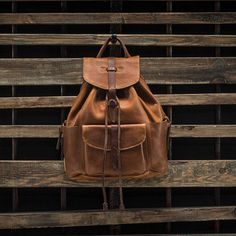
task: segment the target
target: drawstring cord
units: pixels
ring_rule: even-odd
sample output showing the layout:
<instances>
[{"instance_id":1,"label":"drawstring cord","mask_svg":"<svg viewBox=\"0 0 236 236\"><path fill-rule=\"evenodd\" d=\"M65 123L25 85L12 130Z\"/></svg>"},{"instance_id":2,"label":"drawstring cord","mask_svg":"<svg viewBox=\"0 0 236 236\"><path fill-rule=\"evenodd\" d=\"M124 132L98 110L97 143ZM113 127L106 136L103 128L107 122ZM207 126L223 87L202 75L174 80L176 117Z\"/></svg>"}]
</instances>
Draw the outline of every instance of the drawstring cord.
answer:
<instances>
[{"instance_id":1,"label":"drawstring cord","mask_svg":"<svg viewBox=\"0 0 236 236\"><path fill-rule=\"evenodd\" d=\"M105 182L105 164L107 159L108 141L108 96L106 93L106 99L105 118L105 130L104 149L103 169L102 174L102 183L103 203L103 210L108 210L108 205L106 189ZM119 184L118 182L119 188L119 201L120 199L119 208L120 210L124 210L125 208L123 197L122 178L121 173L122 175L122 170L120 154L120 142L121 132L120 125L121 127L120 116L120 110L119 101L118 104L118 125L118 146L117 150L118 166L118 174ZM116 96L116 98L118 102L118 98Z\"/></svg>"},{"instance_id":2,"label":"drawstring cord","mask_svg":"<svg viewBox=\"0 0 236 236\"><path fill-rule=\"evenodd\" d=\"M120 139L121 135L120 124L120 110L119 101L118 103L118 147L117 152L118 164L119 180L119 195L120 203L119 208L120 210L124 210L125 209L123 197L122 181L121 172L122 168L121 164L120 151ZM117 100L118 102L118 97Z\"/></svg>"},{"instance_id":3,"label":"drawstring cord","mask_svg":"<svg viewBox=\"0 0 236 236\"><path fill-rule=\"evenodd\" d=\"M105 164L107 157L108 140L108 96L106 93L105 116L105 132L104 149L104 156L103 163L102 180L102 184L103 200L104 200L103 205L103 210L108 210L108 204L106 191L105 184Z\"/></svg>"}]
</instances>

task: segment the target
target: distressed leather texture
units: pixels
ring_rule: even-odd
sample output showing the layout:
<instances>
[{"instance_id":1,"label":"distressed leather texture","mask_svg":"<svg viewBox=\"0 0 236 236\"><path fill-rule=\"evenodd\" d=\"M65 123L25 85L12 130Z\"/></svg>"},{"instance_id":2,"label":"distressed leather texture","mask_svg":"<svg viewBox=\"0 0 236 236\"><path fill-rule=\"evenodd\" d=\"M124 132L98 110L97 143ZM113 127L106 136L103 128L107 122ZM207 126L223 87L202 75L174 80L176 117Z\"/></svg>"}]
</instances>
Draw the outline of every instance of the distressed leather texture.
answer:
<instances>
[{"instance_id":1,"label":"distressed leather texture","mask_svg":"<svg viewBox=\"0 0 236 236\"><path fill-rule=\"evenodd\" d=\"M124 58L109 57L101 58L101 52L110 41L107 40L100 51L97 58L83 58L83 76L84 80L82 86L78 95L74 101L67 118L62 127L63 147L65 172L69 178L79 181L88 181L101 180L102 178L115 179L119 177L123 179L144 178L166 175L168 168L168 157L167 159L169 131L171 124L158 101L153 95L140 73L140 60L139 56L130 56L127 51L127 48L124 48L126 54Z\"/></svg>"}]
</instances>

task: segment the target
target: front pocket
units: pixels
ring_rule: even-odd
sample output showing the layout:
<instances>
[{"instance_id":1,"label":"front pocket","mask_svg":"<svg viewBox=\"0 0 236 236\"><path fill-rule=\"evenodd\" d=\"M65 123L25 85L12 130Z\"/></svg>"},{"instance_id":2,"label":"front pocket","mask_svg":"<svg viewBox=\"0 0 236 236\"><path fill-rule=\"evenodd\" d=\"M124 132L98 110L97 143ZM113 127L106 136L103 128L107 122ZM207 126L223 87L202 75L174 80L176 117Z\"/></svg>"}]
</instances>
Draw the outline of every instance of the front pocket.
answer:
<instances>
[{"instance_id":1,"label":"front pocket","mask_svg":"<svg viewBox=\"0 0 236 236\"><path fill-rule=\"evenodd\" d=\"M126 124L120 126L120 147L121 169L123 176L129 176L143 174L146 170L145 148L146 132L146 124ZM84 144L84 148L85 170L87 175L96 176L101 176L103 173L104 149L105 135L105 125L82 125L82 135ZM111 125L108 125L108 139L107 158L105 162L105 176L118 176L118 171L113 169L112 165L110 136Z\"/></svg>"}]
</instances>

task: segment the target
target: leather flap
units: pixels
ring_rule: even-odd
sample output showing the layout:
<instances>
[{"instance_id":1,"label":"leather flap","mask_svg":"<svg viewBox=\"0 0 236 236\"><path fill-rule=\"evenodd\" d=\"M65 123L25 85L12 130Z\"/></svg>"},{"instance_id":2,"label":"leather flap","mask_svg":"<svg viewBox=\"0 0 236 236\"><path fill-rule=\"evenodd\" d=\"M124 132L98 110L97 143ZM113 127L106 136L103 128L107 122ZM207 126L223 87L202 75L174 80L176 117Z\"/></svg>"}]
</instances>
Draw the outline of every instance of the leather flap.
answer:
<instances>
[{"instance_id":1,"label":"leather flap","mask_svg":"<svg viewBox=\"0 0 236 236\"><path fill-rule=\"evenodd\" d=\"M139 56L132 56L134 57L124 58L113 58L115 59L116 77L116 89L120 89L128 87L138 82L140 77L140 61ZM100 88L104 89L108 89L108 72L107 70L109 57L103 58L92 58L86 57L88 58L83 58L83 76L84 80L88 82L88 83Z\"/></svg>"},{"instance_id":2,"label":"leather flap","mask_svg":"<svg viewBox=\"0 0 236 236\"><path fill-rule=\"evenodd\" d=\"M129 149L138 145L139 145L145 141L146 137L146 125L144 124L129 124L125 125L121 125L121 133L120 144L121 150ZM95 148L102 149L104 149L105 131L105 126L103 125L83 125L82 128L82 133L83 139L86 144ZM112 149L111 148L110 139L110 135L111 125L108 125L108 150Z\"/></svg>"}]
</instances>

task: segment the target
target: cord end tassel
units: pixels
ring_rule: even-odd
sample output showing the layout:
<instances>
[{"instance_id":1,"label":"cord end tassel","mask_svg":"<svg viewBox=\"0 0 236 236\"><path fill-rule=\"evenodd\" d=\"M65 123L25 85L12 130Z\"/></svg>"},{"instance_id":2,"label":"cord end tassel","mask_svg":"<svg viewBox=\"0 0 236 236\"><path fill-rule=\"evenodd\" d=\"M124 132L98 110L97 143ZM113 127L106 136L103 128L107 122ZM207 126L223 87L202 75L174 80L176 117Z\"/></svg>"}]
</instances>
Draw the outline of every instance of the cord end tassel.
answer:
<instances>
[{"instance_id":1,"label":"cord end tassel","mask_svg":"<svg viewBox=\"0 0 236 236\"><path fill-rule=\"evenodd\" d=\"M103 208L104 212L106 210L108 210L108 204L109 203L105 202L103 204Z\"/></svg>"},{"instance_id":2,"label":"cord end tassel","mask_svg":"<svg viewBox=\"0 0 236 236\"><path fill-rule=\"evenodd\" d=\"M59 129L59 133L56 146L56 150L59 150L61 145L62 139L62 128L60 127Z\"/></svg>"},{"instance_id":3,"label":"cord end tassel","mask_svg":"<svg viewBox=\"0 0 236 236\"><path fill-rule=\"evenodd\" d=\"M119 206L120 211L121 210L125 210L125 206L122 202Z\"/></svg>"}]
</instances>

